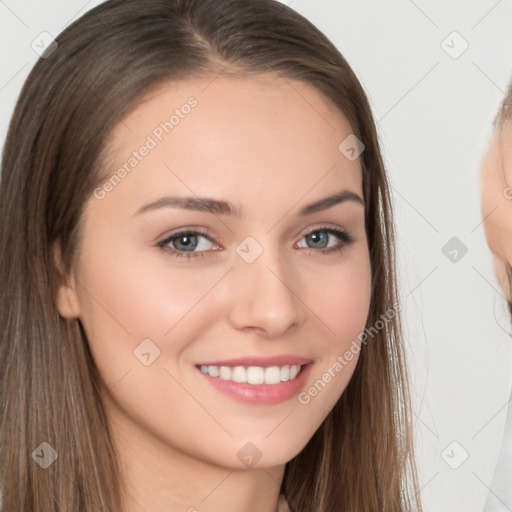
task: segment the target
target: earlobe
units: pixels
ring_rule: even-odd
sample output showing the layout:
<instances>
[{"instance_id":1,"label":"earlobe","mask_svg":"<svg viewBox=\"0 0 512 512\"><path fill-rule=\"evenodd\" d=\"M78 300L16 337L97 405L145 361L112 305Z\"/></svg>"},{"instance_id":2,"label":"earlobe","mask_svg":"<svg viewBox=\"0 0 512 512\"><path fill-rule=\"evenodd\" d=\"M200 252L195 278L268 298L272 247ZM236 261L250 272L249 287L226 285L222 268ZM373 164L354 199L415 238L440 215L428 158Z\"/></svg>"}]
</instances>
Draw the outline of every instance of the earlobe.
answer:
<instances>
[{"instance_id":1,"label":"earlobe","mask_svg":"<svg viewBox=\"0 0 512 512\"><path fill-rule=\"evenodd\" d=\"M62 260L60 244L56 243L54 250L54 259L59 278L59 284L57 290L55 299L57 308L61 316L68 319L78 318L80 315L80 310L78 297L76 291L75 281L73 277L66 274Z\"/></svg>"},{"instance_id":2,"label":"earlobe","mask_svg":"<svg viewBox=\"0 0 512 512\"><path fill-rule=\"evenodd\" d=\"M58 288L56 300L57 308L61 316L65 318L70 319L79 318L80 314L78 301L75 290L68 284L63 283Z\"/></svg>"}]
</instances>

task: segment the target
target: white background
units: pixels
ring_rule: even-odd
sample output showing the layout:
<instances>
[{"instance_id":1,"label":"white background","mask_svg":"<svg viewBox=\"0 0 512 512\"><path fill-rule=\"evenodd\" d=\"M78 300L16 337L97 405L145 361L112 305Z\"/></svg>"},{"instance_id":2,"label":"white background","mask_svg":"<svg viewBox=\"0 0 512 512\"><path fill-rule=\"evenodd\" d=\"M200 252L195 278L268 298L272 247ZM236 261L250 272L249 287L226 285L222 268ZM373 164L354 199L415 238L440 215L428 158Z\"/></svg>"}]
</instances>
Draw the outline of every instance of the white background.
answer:
<instances>
[{"instance_id":1,"label":"white background","mask_svg":"<svg viewBox=\"0 0 512 512\"><path fill-rule=\"evenodd\" d=\"M507 326L506 311L495 280L481 222L478 166L490 125L512 72L512 0L451 1L373 0L346 1L326 0L282 0L316 24L334 42L352 66L367 91L376 118L393 191L399 243L399 275L413 384L417 458L425 512L481 511L493 473L506 417L506 406L512 381L512 341L500 326ZM101 2L70 1L0 0L0 145L4 140L13 108L24 81L37 57L30 44L44 30L55 36L74 19ZM452 237L457 237L469 251L456 262L449 261L441 249ZM453 470L441 455L454 440L458 443L450 453L457 463L466 451L469 456L461 466ZM465 43L458 35L447 37L456 30L470 47L455 60L442 48L448 44L455 55Z\"/></svg>"}]
</instances>

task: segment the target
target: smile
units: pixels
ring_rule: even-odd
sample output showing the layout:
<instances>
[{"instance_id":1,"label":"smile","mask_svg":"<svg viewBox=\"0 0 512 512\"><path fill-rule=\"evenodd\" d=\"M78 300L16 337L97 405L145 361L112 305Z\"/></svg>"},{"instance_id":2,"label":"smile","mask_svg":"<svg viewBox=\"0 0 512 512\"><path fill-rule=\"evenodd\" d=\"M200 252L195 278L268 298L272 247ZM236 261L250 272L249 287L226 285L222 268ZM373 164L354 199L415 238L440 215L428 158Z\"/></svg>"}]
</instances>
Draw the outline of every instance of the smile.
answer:
<instances>
[{"instance_id":1,"label":"smile","mask_svg":"<svg viewBox=\"0 0 512 512\"><path fill-rule=\"evenodd\" d=\"M267 367L253 366L246 367L242 366L231 367L227 366L201 365L200 368L201 372L212 377L234 382L239 383L245 383L253 385L274 385L293 380L295 379L305 365L287 365Z\"/></svg>"}]
</instances>

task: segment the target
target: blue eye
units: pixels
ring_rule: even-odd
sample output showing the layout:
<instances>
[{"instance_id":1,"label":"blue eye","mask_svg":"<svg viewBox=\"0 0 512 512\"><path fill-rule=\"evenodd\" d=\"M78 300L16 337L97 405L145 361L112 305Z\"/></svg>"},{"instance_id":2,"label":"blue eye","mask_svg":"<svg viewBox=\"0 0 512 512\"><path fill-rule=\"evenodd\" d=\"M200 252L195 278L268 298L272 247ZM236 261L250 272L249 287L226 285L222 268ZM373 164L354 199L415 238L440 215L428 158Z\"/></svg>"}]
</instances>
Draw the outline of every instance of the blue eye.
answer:
<instances>
[{"instance_id":1,"label":"blue eye","mask_svg":"<svg viewBox=\"0 0 512 512\"><path fill-rule=\"evenodd\" d=\"M200 241L200 237L215 245L213 241L206 232L190 230L181 232L171 235L156 245L174 257L191 259L192 258L205 257L205 252L209 252L204 246L209 244ZM307 252L314 254L319 253L324 254L328 254L341 252L344 248L354 242L353 237L346 231L329 227L315 228L302 237L314 246L306 248ZM339 241L337 245L329 246L330 237L335 236Z\"/></svg>"},{"instance_id":2,"label":"blue eye","mask_svg":"<svg viewBox=\"0 0 512 512\"><path fill-rule=\"evenodd\" d=\"M338 253L345 249L345 247L354 242L354 238L344 230L327 227L319 227L305 234L303 238L307 240L308 242L313 244L313 248L309 247L305 250L312 255L319 253L325 255ZM336 237L339 241L337 245L331 246L328 245L330 236Z\"/></svg>"},{"instance_id":3,"label":"blue eye","mask_svg":"<svg viewBox=\"0 0 512 512\"><path fill-rule=\"evenodd\" d=\"M314 244L314 252L319 252L323 254L327 254L339 252L349 245L354 242L353 237L347 232L343 230L326 227L321 228L316 228L305 235L303 237ZM329 244L329 235L335 236L340 242L336 245L330 247L323 244Z\"/></svg>"},{"instance_id":4,"label":"blue eye","mask_svg":"<svg viewBox=\"0 0 512 512\"><path fill-rule=\"evenodd\" d=\"M187 258L204 257L204 250L195 252L197 251L194 250L205 245L198 242L198 238L202 237L213 243L210 237L206 233L198 231L182 231L167 238L158 244L159 247L175 256L180 258L184 257ZM170 243L173 247L169 247Z\"/></svg>"}]
</instances>

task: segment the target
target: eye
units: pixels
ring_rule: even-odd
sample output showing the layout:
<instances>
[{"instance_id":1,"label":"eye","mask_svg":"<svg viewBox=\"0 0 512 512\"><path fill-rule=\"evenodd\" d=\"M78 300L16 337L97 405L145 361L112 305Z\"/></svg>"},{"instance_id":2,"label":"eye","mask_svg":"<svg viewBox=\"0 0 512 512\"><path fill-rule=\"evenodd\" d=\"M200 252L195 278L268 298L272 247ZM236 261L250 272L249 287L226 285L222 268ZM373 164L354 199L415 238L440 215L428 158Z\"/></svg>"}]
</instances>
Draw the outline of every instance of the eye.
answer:
<instances>
[{"instance_id":1,"label":"eye","mask_svg":"<svg viewBox=\"0 0 512 512\"><path fill-rule=\"evenodd\" d=\"M212 244L217 247L208 234L202 231L194 230L186 230L173 234L157 244L161 249L169 253L174 257L191 259L200 257L205 258L205 252L209 252L208 244ZM316 253L327 254L340 252L348 245L354 242L353 237L347 232L343 230L330 227L319 227L309 232L302 237L313 246L305 249L311 253ZM328 244L334 236L339 240L338 244L333 246Z\"/></svg>"},{"instance_id":2,"label":"eye","mask_svg":"<svg viewBox=\"0 0 512 512\"><path fill-rule=\"evenodd\" d=\"M214 243L206 232L190 230L188 231L182 231L172 235L157 244L162 249L174 256L180 258L184 257L190 259L190 258L205 257L204 252L208 250L208 243ZM202 236L207 242L199 240Z\"/></svg>"},{"instance_id":3,"label":"eye","mask_svg":"<svg viewBox=\"0 0 512 512\"><path fill-rule=\"evenodd\" d=\"M309 243L313 245L311 252L319 252L322 254L336 253L341 251L354 242L353 237L347 232L343 230L329 227L319 227L307 233L303 238ZM329 242L331 237L336 237L339 241L337 245L329 246Z\"/></svg>"}]
</instances>

